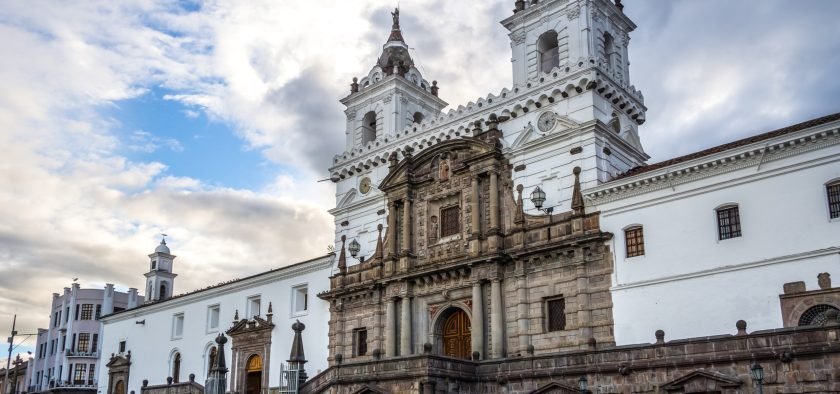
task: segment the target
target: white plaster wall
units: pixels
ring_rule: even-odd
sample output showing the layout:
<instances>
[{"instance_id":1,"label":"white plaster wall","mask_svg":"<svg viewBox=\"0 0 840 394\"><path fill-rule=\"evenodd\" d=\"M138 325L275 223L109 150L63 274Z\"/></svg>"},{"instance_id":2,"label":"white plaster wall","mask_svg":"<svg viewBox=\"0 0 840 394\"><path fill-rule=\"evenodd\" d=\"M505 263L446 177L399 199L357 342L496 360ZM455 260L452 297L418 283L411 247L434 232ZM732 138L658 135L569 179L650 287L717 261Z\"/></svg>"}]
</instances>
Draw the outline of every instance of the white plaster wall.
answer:
<instances>
[{"instance_id":1,"label":"white plaster wall","mask_svg":"<svg viewBox=\"0 0 840 394\"><path fill-rule=\"evenodd\" d=\"M270 301L273 305L275 327L272 336L269 383L272 388L279 385L279 365L288 359L294 333L290 326L298 319L307 326L302 335L307 359L306 370L311 377L327 368L327 344L329 313L328 304L317 297L318 293L328 290L332 255L312 261L262 274L210 290L184 296L106 317L104 321L102 348L103 360L99 367L99 389L101 393L107 392L108 372L106 366L111 353L118 353L120 341L126 340L126 350L132 353L132 363L127 390L139 393L143 380L147 378L151 385L164 383L171 374L170 356L177 350L181 353L181 381L187 381L189 373L195 373L197 382L204 384L207 372L206 351L218 333L232 327L234 313L238 309L240 318L244 318L247 310L246 302L249 297L259 295L261 299L261 315L264 319ZM307 283L309 295L309 310L301 314L292 314L292 297L293 287ZM220 305L220 322L217 330L207 330L208 306ZM179 339L172 339L173 316L180 313L185 314L183 336ZM225 347L227 366L231 367L231 341ZM228 383L232 382L232 371L228 376Z\"/></svg>"},{"instance_id":2,"label":"white plaster wall","mask_svg":"<svg viewBox=\"0 0 840 394\"><path fill-rule=\"evenodd\" d=\"M840 279L840 220L829 220L825 183L840 176L840 144L823 148L804 152L781 153L783 157L730 172L598 205L588 205L588 209L601 211L601 229L615 234L612 246L616 252L612 294L614 305L615 335L618 345L654 341L654 330L665 329L667 339L734 333L736 320L747 320L749 331L782 327L783 323L778 296L783 292L783 283L805 281L809 289L815 290L817 273L827 272ZM728 203L738 203L742 229L742 237L718 241L715 208ZM624 229L633 224L643 225L646 255L626 259Z\"/></svg>"}]
</instances>

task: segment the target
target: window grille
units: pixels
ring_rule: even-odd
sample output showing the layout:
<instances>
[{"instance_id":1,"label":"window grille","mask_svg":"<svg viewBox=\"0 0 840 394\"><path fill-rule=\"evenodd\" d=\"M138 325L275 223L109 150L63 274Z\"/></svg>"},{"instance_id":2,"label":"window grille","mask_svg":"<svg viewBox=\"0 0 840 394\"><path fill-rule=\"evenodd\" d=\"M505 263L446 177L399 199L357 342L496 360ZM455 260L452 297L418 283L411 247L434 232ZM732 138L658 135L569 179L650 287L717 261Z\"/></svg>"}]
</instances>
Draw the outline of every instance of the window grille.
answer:
<instances>
[{"instance_id":1,"label":"window grille","mask_svg":"<svg viewBox=\"0 0 840 394\"><path fill-rule=\"evenodd\" d=\"M645 254L645 250L643 234L643 228L639 226L640 227L635 227L625 230L626 257L630 257L641 256Z\"/></svg>"},{"instance_id":2,"label":"window grille","mask_svg":"<svg viewBox=\"0 0 840 394\"><path fill-rule=\"evenodd\" d=\"M90 333L79 333L78 336L78 343L77 348L76 348L78 352L84 353L88 352L90 344Z\"/></svg>"},{"instance_id":3,"label":"window grille","mask_svg":"<svg viewBox=\"0 0 840 394\"><path fill-rule=\"evenodd\" d=\"M551 299L546 301L547 317L547 331L558 331L565 330L566 321L565 312L565 298L557 298L555 299Z\"/></svg>"},{"instance_id":4,"label":"window grille","mask_svg":"<svg viewBox=\"0 0 840 394\"><path fill-rule=\"evenodd\" d=\"M443 208L440 210L441 224L441 237L446 237L452 235L458 234L460 231L459 220L460 212L460 208L457 206L451 206L453 207Z\"/></svg>"},{"instance_id":5,"label":"window grille","mask_svg":"<svg viewBox=\"0 0 840 394\"><path fill-rule=\"evenodd\" d=\"M85 384L85 381L87 369L87 364L75 364L73 383L81 385L81 384Z\"/></svg>"},{"instance_id":6,"label":"window grille","mask_svg":"<svg viewBox=\"0 0 840 394\"><path fill-rule=\"evenodd\" d=\"M731 206L718 209L717 212L719 232L719 240L723 240L742 236L741 235L741 227L738 206Z\"/></svg>"},{"instance_id":7,"label":"window grille","mask_svg":"<svg viewBox=\"0 0 840 394\"><path fill-rule=\"evenodd\" d=\"M840 182L839 182L826 186L827 196L829 204L830 217L831 219L840 218Z\"/></svg>"},{"instance_id":8,"label":"window grille","mask_svg":"<svg viewBox=\"0 0 840 394\"><path fill-rule=\"evenodd\" d=\"M92 385L95 379L95 364L91 364L89 366L88 383L86 384L91 385Z\"/></svg>"},{"instance_id":9,"label":"window grille","mask_svg":"<svg viewBox=\"0 0 840 394\"><path fill-rule=\"evenodd\" d=\"M97 304L96 306L95 315L95 319L98 320L100 319L102 311L102 306L101 304Z\"/></svg>"},{"instance_id":10,"label":"window grille","mask_svg":"<svg viewBox=\"0 0 840 394\"><path fill-rule=\"evenodd\" d=\"M93 304L82 304L81 311L81 320L92 320L93 318Z\"/></svg>"},{"instance_id":11,"label":"window grille","mask_svg":"<svg viewBox=\"0 0 840 394\"><path fill-rule=\"evenodd\" d=\"M826 323L827 317L826 315L828 311L833 310L839 310L831 305L820 304L812 307L805 311L800 318L798 324L799 326L822 325Z\"/></svg>"}]
</instances>

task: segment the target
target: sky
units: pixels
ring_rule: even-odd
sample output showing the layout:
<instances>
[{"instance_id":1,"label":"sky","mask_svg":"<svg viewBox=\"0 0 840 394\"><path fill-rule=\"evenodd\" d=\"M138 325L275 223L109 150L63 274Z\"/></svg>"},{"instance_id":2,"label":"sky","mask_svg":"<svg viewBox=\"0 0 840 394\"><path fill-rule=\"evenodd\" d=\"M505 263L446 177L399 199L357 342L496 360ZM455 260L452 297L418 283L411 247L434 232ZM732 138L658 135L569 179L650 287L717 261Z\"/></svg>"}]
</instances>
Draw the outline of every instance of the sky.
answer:
<instances>
[{"instance_id":1,"label":"sky","mask_svg":"<svg viewBox=\"0 0 840 394\"><path fill-rule=\"evenodd\" d=\"M149 255L165 232L176 260L176 294L289 264L326 253L333 237L333 222L327 210L335 205L333 184L325 181L330 160L344 145L344 117L339 99L347 95L352 77L364 77L374 63L389 32L394 1L262 0L239 1L93 0L83 2L0 0L0 143L4 148L0 160L0 334L7 337L14 313L18 315L18 333L32 333L48 324L51 295L78 280L82 287L100 287L113 282L119 291L142 286ZM643 92L648 113L640 134L651 163L840 110L840 23L840 2L833 0L634 0L625 2L625 12L639 27L630 36L631 83ZM403 34L424 77L439 81L441 97L455 107L510 86L510 49L506 31L498 22L511 14L513 0L400 0ZM33 350L35 338L28 338L15 351Z\"/></svg>"}]
</instances>

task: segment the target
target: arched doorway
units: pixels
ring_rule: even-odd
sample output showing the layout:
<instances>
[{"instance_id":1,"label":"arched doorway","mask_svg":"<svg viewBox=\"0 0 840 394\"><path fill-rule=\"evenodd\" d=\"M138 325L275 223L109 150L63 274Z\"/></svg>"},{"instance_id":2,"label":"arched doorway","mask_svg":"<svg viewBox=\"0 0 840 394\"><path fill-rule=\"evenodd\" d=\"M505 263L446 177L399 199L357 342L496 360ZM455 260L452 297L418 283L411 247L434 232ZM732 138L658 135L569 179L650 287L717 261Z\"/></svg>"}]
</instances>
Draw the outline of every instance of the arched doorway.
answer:
<instances>
[{"instance_id":1,"label":"arched doorway","mask_svg":"<svg viewBox=\"0 0 840 394\"><path fill-rule=\"evenodd\" d=\"M117 381L114 387L113 394L125 394L125 385L123 381L124 380L121 380Z\"/></svg>"},{"instance_id":2,"label":"arched doorway","mask_svg":"<svg viewBox=\"0 0 840 394\"><path fill-rule=\"evenodd\" d=\"M246 370L246 374L245 394L261 394L262 371L263 363L261 357L258 355L252 355L248 360Z\"/></svg>"},{"instance_id":3,"label":"arched doorway","mask_svg":"<svg viewBox=\"0 0 840 394\"><path fill-rule=\"evenodd\" d=\"M443 343L443 354L447 356L465 359L471 359L471 325L469 317L466 312L460 309L454 308L447 316L443 317L443 323L441 329L441 336Z\"/></svg>"}]
</instances>

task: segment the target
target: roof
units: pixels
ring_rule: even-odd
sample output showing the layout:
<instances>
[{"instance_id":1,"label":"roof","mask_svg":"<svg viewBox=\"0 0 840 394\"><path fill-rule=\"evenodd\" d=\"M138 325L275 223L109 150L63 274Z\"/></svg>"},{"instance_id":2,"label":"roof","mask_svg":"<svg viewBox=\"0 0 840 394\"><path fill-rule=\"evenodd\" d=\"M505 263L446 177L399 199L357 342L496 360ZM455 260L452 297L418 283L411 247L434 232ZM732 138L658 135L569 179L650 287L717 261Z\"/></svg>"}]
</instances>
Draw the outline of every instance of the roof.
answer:
<instances>
[{"instance_id":1,"label":"roof","mask_svg":"<svg viewBox=\"0 0 840 394\"><path fill-rule=\"evenodd\" d=\"M740 147L796 132L835 121L840 120L840 113L833 114L813 119L800 123L727 143L696 152L652 164L637 166L614 178L610 182L648 172L707 156Z\"/></svg>"}]
</instances>

